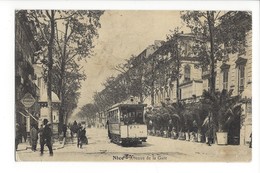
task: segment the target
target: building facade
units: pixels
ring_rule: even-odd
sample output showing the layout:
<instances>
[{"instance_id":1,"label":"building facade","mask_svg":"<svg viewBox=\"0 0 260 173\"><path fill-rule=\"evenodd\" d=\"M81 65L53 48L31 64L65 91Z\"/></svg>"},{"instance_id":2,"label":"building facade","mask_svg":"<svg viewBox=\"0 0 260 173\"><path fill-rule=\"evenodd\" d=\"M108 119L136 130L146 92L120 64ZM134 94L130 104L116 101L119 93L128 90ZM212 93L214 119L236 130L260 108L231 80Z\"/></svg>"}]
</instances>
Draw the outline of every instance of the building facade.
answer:
<instances>
[{"instance_id":1,"label":"building facade","mask_svg":"<svg viewBox=\"0 0 260 173\"><path fill-rule=\"evenodd\" d=\"M37 77L36 83L39 89L39 98L37 103L39 107L39 113L38 126L42 125L44 119L46 119L50 122L51 122L51 118L49 115L48 107L47 86L42 75L43 73L43 69L42 64L34 64L34 67L35 73ZM52 93L52 119L53 125L52 123L53 128L53 132L54 134L58 134L59 115L60 100L59 99L57 95L53 92Z\"/></svg>"},{"instance_id":2,"label":"building facade","mask_svg":"<svg viewBox=\"0 0 260 173\"><path fill-rule=\"evenodd\" d=\"M42 76L43 72L43 68L41 63L37 62L38 58L37 52L41 51L40 50L40 46L34 38L35 33L36 35L36 30L35 26L33 22L29 21L26 15L26 11L21 10L16 12L15 17L15 100L16 122L18 124L21 126L26 126L26 130L29 135L31 125L34 124L39 126L42 124L42 120L46 118L50 121L50 117L48 116L47 103L47 88ZM52 92L53 110L53 119L54 133L58 129L59 115L58 113L60 101L56 94ZM32 102L34 99L33 105L29 107L23 103L24 97L30 94Z\"/></svg>"},{"instance_id":3,"label":"building facade","mask_svg":"<svg viewBox=\"0 0 260 173\"><path fill-rule=\"evenodd\" d=\"M202 95L203 87L203 80L201 79L202 71L198 66L198 59L194 55L191 50L193 44L195 39L191 34L185 34L181 33L174 41L174 42L170 41L160 47L159 51L157 51L152 55L156 60L155 65L153 73L155 73L154 90L154 105L151 102L151 105L156 107L160 106L161 102L165 102L167 100L174 103L178 100L186 101L188 102L195 97L198 98ZM174 49L174 46L177 46L179 53L169 51L170 49ZM164 49L171 53L163 54L160 52L165 52Z\"/></svg>"},{"instance_id":4,"label":"building facade","mask_svg":"<svg viewBox=\"0 0 260 173\"><path fill-rule=\"evenodd\" d=\"M27 133L29 132L31 124L36 124L38 119L39 113L39 107L37 103L39 99L39 88L35 83L36 79L36 75L33 66L35 60L34 53L39 50L39 45L35 40L33 36L36 31L35 27L33 23L29 22L24 12L20 11L15 13L15 101L16 121L19 125L24 126L25 124ZM31 107L26 107L22 102L22 100L26 94L34 98L34 103Z\"/></svg>"},{"instance_id":5,"label":"building facade","mask_svg":"<svg viewBox=\"0 0 260 173\"><path fill-rule=\"evenodd\" d=\"M252 132L252 110L251 106L252 94L252 29L246 33L246 43L244 51L232 54L227 54L228 57L226 61L220 61L217 63L216 74L216 90L222 91L224 89L228 91L232 91L232 96L240 96L242 104L242 117L239 117L232 127L232 130L236 130L236 132L232 132L239 136L239 144L249 144L250 140L250 135Z\"/></svg>"},{"instance_id":6,"label":"building facade","mask_svg":"<svg viewBox=\"0 0 260 173\"><path fill-rule=\"evenodd\" d=\"M252 109L251 107L252 93L252 32L251 30L246 33L246 44L243 52L233 53L228 54L226 59L217 62L215 70L216 78L215 85L216 91L226 90L232 93L232 97L239 96L242 104L242 113L238 116L230 123L228 131L228 143L233 144L248 145L250 141L250 136L252 132ZM174 67L172 63L176 63L176 61L170 61L170 59L174 58L173 56L167 59L167 56L161 55L167 62L159 68L160 72L154 72L160 74L156 78L154 88L154 103L153 107L160 107L162 102L170 102L183 101L187 103L200 100L204 90L209 91L209 80L210 74L208 69L198 67L198 61L190 56L180 56L180 61L178 89L176 79L170 79L169 75ZM183 44L179 44L185 48L190 47ZM193 37L187 37L184 39L190 38L191 42L193 41ZM155 52L155 57L158 57L158 52Z\"/></svg>"}]
</instances>

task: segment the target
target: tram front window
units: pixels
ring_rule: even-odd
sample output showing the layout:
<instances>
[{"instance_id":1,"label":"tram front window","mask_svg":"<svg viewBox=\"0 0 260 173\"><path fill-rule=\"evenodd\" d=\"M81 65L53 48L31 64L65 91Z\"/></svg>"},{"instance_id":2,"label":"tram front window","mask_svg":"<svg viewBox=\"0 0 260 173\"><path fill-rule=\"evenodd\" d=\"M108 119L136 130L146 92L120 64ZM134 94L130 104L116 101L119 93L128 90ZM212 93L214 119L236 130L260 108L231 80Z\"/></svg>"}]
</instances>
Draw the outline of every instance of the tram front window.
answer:
<instances>
[{"instance_id":1,"label":"tram front window","mask_svg":"<svg viewBox=\"0 0 260 173\"><path fill-rule=\"evenodd\" d=\"M141 112L130 112L123 114L123 120L124 124L144 124L143 115L143 113Z\"/></svg>"}]
</instances>

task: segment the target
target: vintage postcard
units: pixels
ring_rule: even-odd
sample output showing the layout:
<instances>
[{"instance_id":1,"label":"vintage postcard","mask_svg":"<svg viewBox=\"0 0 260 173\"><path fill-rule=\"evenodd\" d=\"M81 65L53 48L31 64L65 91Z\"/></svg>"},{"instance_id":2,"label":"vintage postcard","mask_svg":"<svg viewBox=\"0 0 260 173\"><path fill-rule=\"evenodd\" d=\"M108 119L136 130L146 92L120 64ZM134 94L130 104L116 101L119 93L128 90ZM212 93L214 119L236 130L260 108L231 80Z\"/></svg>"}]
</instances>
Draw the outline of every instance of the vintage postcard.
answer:
<instances>
[{"instance_id":1,"label":"vintage postcard","mask_svg":"<svg viewBox=\"0 0 260 173\"><path fill-rule=\"evenodd\" d=\"M30 161L135 162L250 162L252 158L252 23L252 11L228 10L213 11L171 10L90 10L20 9L15 11L15 120L15 160L19 162Z\"/></svg>"}]
</instances>

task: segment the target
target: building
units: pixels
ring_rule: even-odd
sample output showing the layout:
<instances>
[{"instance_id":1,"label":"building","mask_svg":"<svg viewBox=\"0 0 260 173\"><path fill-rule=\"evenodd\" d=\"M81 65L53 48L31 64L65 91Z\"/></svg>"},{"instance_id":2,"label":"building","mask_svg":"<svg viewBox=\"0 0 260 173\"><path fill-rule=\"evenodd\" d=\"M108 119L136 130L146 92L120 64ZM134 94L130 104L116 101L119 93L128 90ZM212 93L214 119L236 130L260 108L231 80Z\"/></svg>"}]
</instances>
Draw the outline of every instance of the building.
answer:
<instances>
[{"instance_id":1,"label":"building","mask_svg":"<svg viewBox=\"0 0 260 173\"><path fill-rule=\"evenodd\" d=\"M252 112L251 108L252 92L252 29L246 33L246 44L245 51L232 54L228 54L228 61L217 62L216 75L216 90L223 91L221 90L225 89L232 92L233 96L240 96L242 104L242 117L238 117L238 119L234 121L233 125L231 124L231 130L234 135L239 137L240 144L249 144L250 140L250 135L252 132Z\"/></svg>"},{"instance_id":2,"label":"building","mask_svg":"<svg viewBox=\"0 0 260 173\"><path fill-rule=\"evenodd\" d=\"M37 103L39 106L39 118L38 122L39 122L38 126L40 127L40 126L45 118L46 119L50 122L51 122L51 117L49 117L48 107L47 86L42 76L43 72L43 68L41 64L36 64L32 67L34 67L37 78L36 82L39 89L39 96L38 103ZM57 95L53 92L52 93L52 116L53 128L53 132L54 134L58 134L59 115L60 100L59 99Z\"/></svg>"},{"instance_id":3,"label":"building","mask_svg":"<svg viewBox=\"0 0 260 173\"><path fill-rule=\"evenodd\" d=\"M153 44L148 46L139 54L131 60L131 66L128 70L127 73L131 75L131 79L127 85L132 85L131 90L129 93L128 97L133 96L139 98L139 99L141 103L146 102L146 103L150 102L151 98L149 96L149 87L151 91L152 84L150 84L146 79L151 80L151 75L149 78L149 66L151 66L151 56L161 47L164 42L164 41L159 40L155 40Z\"/></svg>"},{"instance_id":4,"label":"building","mask_svg":"<svg viewBox=\"0 0 260 173\"><path fill-rule=\"evenodd\" d=\"M166 100L173 102L175 102L178 100L186 101L188 102L195 97L199 98L202 94L203 89L202 88L203 82L201 78L202 71L198 66L198 61L191 51L191 47L195 39L193 35L189 34L184 34L182 33L172 40L167 42L161 46L158 50L154 52L150 59L150 63L152 63L152 68L150 68L150 73L153 73L153 87L154 89L152 94L153 96L153 102L151 102L151 105L157 107L161 105L161 102L166 102ZM174 47L176 47L180 53L176 54Z\"/></svg>"},{"instance_id":5,"label":"building","mask_svg":"<svg viewBox=\"0 0 260 173\"><path fill-rule=\"evenodd\" d=\"M26 130L29 134L31 124L35 124L39 126L44 118L50 120L50 117L48 117L47 102L47 88L42 76L42 64L37 61L38 57L37 57L36 53L40 51L40 47L36 40L34 39L34 35L36 35L36 29L34 23L28 20L26 16L26 11L21 10L16 12L15 17L15 101L16 121L20 126L26 125ZM56 94L52 92L53 110L53 128L55 133L58 128L59 113L59 107L60 101ZM32 104L26 103L25 105L24 98L28 95L27 102L31 100Z\"/></svg>"},{"instance_id":6,"label":"building","mask_svg":"<svg viewBox=\"0 0 260 173\"><path fill-rule=\"evenodd\" d=\"M175 103L179 101L186 103L194 102L195 103L200 100L204 90L209 90L209 79L210 75L209 70L206 66L202 68L200 59L205 57L196 57L192 49L194 44L200 40L191 34L180 33L175 35L172 39L166 42L158 42L144 50L137 56L131 60L130 68L121 75L121 82L125 85L132 85L136 88L131 88L125 93L138 97L141 102L149 105L149 108L153 107L161 107L163 102ZM230 92L232 91L233 96L240 96L243 110L242 116L238 116L230 123L228 132L229 134L229 141L233 144L248 144L250 139L249 137L252 131L251 99L252 95L251 91L252 79L252 30L246 30L246 45L241 45L244 50L237 53L226 53L224 59L216 61L214 69L216 77L215 86L215 90L218 91L226 90ZM250 22L244 22L249 19L238 16L245 12L228 12L225 14L234 14L234 17L238 23L232 23L233 27L246 24L250 25ZM134 77L130 80L125 78L130 74ZM208 41L205 41L205 47L207 48ZM203 120L209 115L203 115ZM226 45L220 45L218 46L228 46ZM232 34L235 31L231 30Z\"/></svg>"},{"instance_id":7,"label":"building","mask_svg":"<svg viewBox=\"0 0 260 173\"><path fill-rule=\"evenodd\" d=\"M251 108L252 92L252 30L245 30L245 45L241 44L239 52L233 53L228 53L225 58L221 61L217 61L215 70L216 76L215 87L216 91L221 91L224 89L230 92L232 92L232 96L240 96L240 101L242 104L242 116L237 116L235 120L231 124L228 132L229 138L229 143L245 145L248 145L250 141L250 135L252 132L252 112ZM236 12L228 12L228 14L232 16L237 23L233 23L238 27L240 25L253 25L251 19L244 17L244 13ZM209 83L208 79L210 74L208 69L202 69L203 90L209 90ZM223 44L222 47L229 48Z\"/></svg>"},{"instance_id":8,"label":"building","mask_svg":"<svg viewBox=\"0 0 260 173\"><path fill-rule=\"evenodd\" d=\"M199 101L204 90L209 90L209 80L210 74L208 68L200 68L198 65L199 61L193 55L190 51L194 37L188 34L181 34L178 39L179 39L178 43L179 47L184 53L179 55L163 54L163 50L168 50L167 44L173 47L175 43L171 43L169 42L161 46L158 50L154 52L149 61L153 65L150 72L154 73L154 104L151 102L152 107L160 107L162 102L169 102L173 103L178 100L188 103L192 101ZM228 133L228 144L236 144L247 145L250 141L250 135L252 132L252 112L251 108L252 92L251 90L252 86L252 30L246 31L246 44L240 52L227 54L223 61L217 61L215 68L216 79L215 86L216 91L221 91L224 89L231 92L232 91L233 96L240 96L242 105L242 116L238 116L230 123ZM178 82L177 77L171 78L174 69L175 70L179 71ZM175 66L179 62L179 69Z\"/></svg>"},{"instance_id":9,"label":"building","mask_svg":"<svg viewBox=\"0 0 260 173\"><path fill-rule=\"evenodd\" d=\"M28 134L29 132L31 124L36 124L38 119L39 113L39 107L37 103L39 99L39 87L35 84L36 76L33 66L35 60L34 53L39 50L39 45L35 40L33 36L36 31L34 24L28 20L24 11L17 11L15 14L15 103L16 119L16 123L22 125L26 125L26 130ZM22 100L24 99L25 95L29 95L31 99L31 104L25 105Z\"/></svg>"}]
</instances>

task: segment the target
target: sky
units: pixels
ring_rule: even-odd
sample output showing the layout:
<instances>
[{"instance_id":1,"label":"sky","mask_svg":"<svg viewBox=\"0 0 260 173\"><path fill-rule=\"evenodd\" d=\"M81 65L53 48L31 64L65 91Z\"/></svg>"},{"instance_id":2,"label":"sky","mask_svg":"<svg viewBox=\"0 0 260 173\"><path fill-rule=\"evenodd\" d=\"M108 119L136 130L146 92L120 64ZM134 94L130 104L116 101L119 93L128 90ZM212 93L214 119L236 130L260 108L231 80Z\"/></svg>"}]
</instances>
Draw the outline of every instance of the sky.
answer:
<instances>
[{"instance_id":1,"label":"sky","mask_svg":"<svg viewBox=\"0 0 260 173\"><path fill-rule=\"evenodd\" d=\"M104 83L107 78L112 75L116 76L117 72L114 68L117 64L123 63L132 55L137 55L142 52L145 48L154 43L155 40L166 40L166 35L170 34L170 30L174 30L174 28L184 26L180 29L185 31L184 23L180 19L180 11L139 11L135 10L129 11L107 11L100 17L101 28L98 30L99 36L95 41L94 55L83 64L87 79L82 82L81 95L79 100L78 107L73 113L77 113L82 106L93 101L92 97L95 91L101 91L103 88L102 83Z\"/></svg>"}]
</instances>

